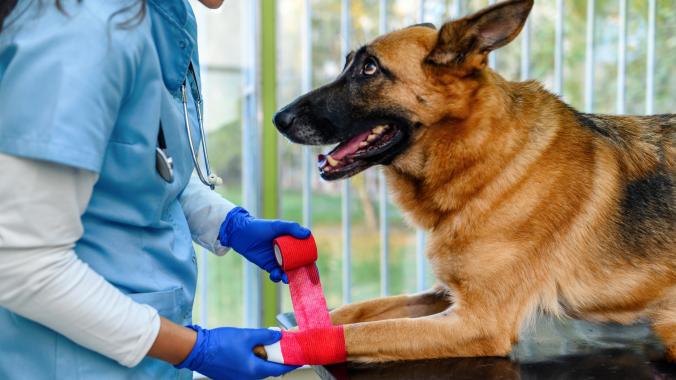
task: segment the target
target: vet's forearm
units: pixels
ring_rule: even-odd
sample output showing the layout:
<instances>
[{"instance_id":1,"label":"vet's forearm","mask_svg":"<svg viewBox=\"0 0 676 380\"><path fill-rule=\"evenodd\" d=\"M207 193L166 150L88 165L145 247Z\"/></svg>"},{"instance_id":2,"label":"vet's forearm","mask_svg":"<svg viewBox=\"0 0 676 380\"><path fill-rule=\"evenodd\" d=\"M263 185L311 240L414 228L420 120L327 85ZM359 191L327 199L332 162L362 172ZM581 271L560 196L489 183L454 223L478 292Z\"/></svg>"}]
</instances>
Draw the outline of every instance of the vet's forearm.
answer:
<instances>
[{"instance_id":1,"label":"vet's forearm","mask_svg":"<svg viewBox=\"0 0 676 380\"><path fill-rule=\"evenodd\" d=\"M190 353L196 341L196 331L177 324L161 316L160 329L157 338L149 351L148 356L163 360L175 365L182 362Z\"/></svg>"},{"instance_id":2,"label":"vet's forearm","mask_svg":"<svg viewBox=\"0 0 676 380\"><path fill-rule=\"evenodd\" d=\"M89 202L97 177L95 173L58 164L21 158L0 154L0 166L2 173L14 181L0 182L0 306L51 329L80 345L110 358L125 366L133 367L143 359L157 334L160 323L157 311L149 306L136 303L78 258L74 250L75 242L82 237L83 228L80 218Z\"/></svg>"}]
</instances>

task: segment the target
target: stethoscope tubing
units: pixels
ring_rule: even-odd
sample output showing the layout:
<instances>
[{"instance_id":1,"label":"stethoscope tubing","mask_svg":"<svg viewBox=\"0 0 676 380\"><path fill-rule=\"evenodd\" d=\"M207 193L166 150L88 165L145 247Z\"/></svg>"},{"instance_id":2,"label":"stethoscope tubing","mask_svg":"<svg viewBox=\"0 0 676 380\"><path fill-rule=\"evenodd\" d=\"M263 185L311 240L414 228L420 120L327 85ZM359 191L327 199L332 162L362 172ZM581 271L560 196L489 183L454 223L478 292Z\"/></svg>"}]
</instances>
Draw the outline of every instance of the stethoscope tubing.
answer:
<instances>
[{"instance_id":1,"label":"stethoscope tubing","mask_svg":"<svg viewBox=\"0 0 676 380\"><path fill-rule=\"evenodd\" d=\"M202 103L200 91L197 80L196 74L191 62L189 66L189 72L192 77L196 89L193 93L198 120L199 131L201 139L200 143L205 165L205 170L203 173L192 137L191 129L188 111L187 94L187 79L181 87L182 102L185 126L191 152L191 155L195 169L200 180L204 184L214 190L216 185L219 185L222 181L219 177L212 173L210 167L202 112L201 109Z\"/></svg>"}]
</instances>

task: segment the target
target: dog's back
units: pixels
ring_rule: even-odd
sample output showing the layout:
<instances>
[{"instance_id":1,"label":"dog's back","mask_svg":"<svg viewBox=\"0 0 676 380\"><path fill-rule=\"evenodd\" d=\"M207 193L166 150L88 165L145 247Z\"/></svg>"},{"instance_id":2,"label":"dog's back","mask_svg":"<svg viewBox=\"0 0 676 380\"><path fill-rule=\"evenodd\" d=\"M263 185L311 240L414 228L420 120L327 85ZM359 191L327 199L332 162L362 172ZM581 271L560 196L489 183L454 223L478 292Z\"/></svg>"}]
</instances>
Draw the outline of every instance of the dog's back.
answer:
<instances>
[{"instance_id":1,"label":"dog's back","mask_svg":"<svg viewBox=\"0 0 676 380\"><path fill-rule=\"evenodd\" d=\"M577 120L581 126L591 131L610 146L616 152L622 175L621 180L624 186L615 222L622 241L626 246L624 251L643 256L664 255L665 263L676 267L676 252L673 248L676 244L676 194L674 187L676 176L676 148L674 142L676 134L676 115L670 114L647 116L618 116L575 113Z\"/></svg>"},{"instance_id":2,"label":"dog's back","mask_svg":"<svg viewBox=\"0 0 676 380\"><path fill-rule=\"evenodd\" d=\"M489 213L490 217L508 220L509 215L528 214L528 224L512 226L526 242L543 241L535 251L546 252L548 263L541 266L532 261L529 270L548 273L541 286L540 307L556 314L566 314L594 320L629 323L641 317L655 317L656 313L673 313L673 306L663 305L674 301L676 290L676 194L674 187L676 176L676 115L623 116L582 113L567 105L536 82L509 82L496 75L492 77L501 92L507 94L506 113L526 127L520 129L521 140L532 146L518 156L530 156L533 169L523 172L530 184L529 188L516 180L509 193L522 193L526 201L509 207L506 212L495 209ZM539 205L528 211L527 204L541 198ZM502 171L515 179L518 174L509 174L509 166Z\"/></svg>"}]
</instances>

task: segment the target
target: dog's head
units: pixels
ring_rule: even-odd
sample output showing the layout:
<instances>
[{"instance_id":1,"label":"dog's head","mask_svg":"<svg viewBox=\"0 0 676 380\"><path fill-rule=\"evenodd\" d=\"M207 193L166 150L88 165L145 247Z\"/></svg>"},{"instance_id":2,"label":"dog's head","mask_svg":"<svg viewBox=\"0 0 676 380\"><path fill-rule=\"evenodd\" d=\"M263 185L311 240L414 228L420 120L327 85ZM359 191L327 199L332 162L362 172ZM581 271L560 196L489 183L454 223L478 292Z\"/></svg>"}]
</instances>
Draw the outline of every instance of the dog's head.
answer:
<instances>
[{"instance_id":1,"label":"dog's head","mask_svg":"<svg viewBox=\"0 0 676 380\"><path fill-rule=\"evenodd\" d=\"M384 35L348 55L342 73L332 82L297 99L275 114L274 122L278 130L293 142L309 145L340 144L328 154L319 156L319 168L323 179L332 180L350 177L376 164L387 164L404 158L424 130L445 120L464 119L472 112L471 100L487 70L487 55L491 51L505 45L517 36L523 26L532 7L534 0L513 0L494 5L464 18L446 23L438 32L431 24L416 25Z\"/></svg>"}]
</instances>

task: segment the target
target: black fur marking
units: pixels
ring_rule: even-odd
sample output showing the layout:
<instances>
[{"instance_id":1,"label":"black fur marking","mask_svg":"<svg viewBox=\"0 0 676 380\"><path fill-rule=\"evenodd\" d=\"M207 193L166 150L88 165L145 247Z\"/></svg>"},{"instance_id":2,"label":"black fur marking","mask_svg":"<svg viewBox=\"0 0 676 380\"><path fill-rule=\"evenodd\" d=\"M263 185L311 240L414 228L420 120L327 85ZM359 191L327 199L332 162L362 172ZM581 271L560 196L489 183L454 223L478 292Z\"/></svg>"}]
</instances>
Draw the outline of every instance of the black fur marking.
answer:
<instances>
[{"instance_id":1,"label":"black fur marking","mask_svg":"<svg viewBox=\"0 0 676 380\"><path fill-rule=\"evenodd\" d=\"M674 235L676 231L676 210L673 175L665 168L660 166L652 173L642 178L629 183L626 187L620 207L621 216L620 225L623 238L628 245L638 251L643 246L656 246L667 247L674 242ZM649 252L639 252L644 255Z\"/></svg>"},{"instance_id":2,"label":"black fur marking","mask_svg":"<svg viewBox=\"0 0 676 380\"><path fill-rule=\"evenodd\" d=\"M610 135L607 130L597 127L596 123L594 121L583 114L578 112L576 112L576 117L579 123L583 126L603 136L610 138Z\"/></svg>"},{"instance_id":3,"label":"black fur marking","mask_svg":"<svg viewBox=\"0 0 676 380\"><path fill-rule=\"evenodd\" d=\"M625 145L625 140L620 136L619 132L612 122L604 119L598 115L582 113L570 108L574 114L579 124L593 132L609 140L613 143L619 145Z\"/></svg>"},{"instance_id":4,"label":"black fur marking","mask_svg":"<svg viewBox=\"0 0 676 380\"><path fill-rule=\"evenodd\" d=\"M672 114L660 114L656 115L652 115L647 117L650 121L660 127L667 128L672 128L676 123L676 115Z\"/></svg>"}]
</instances>

